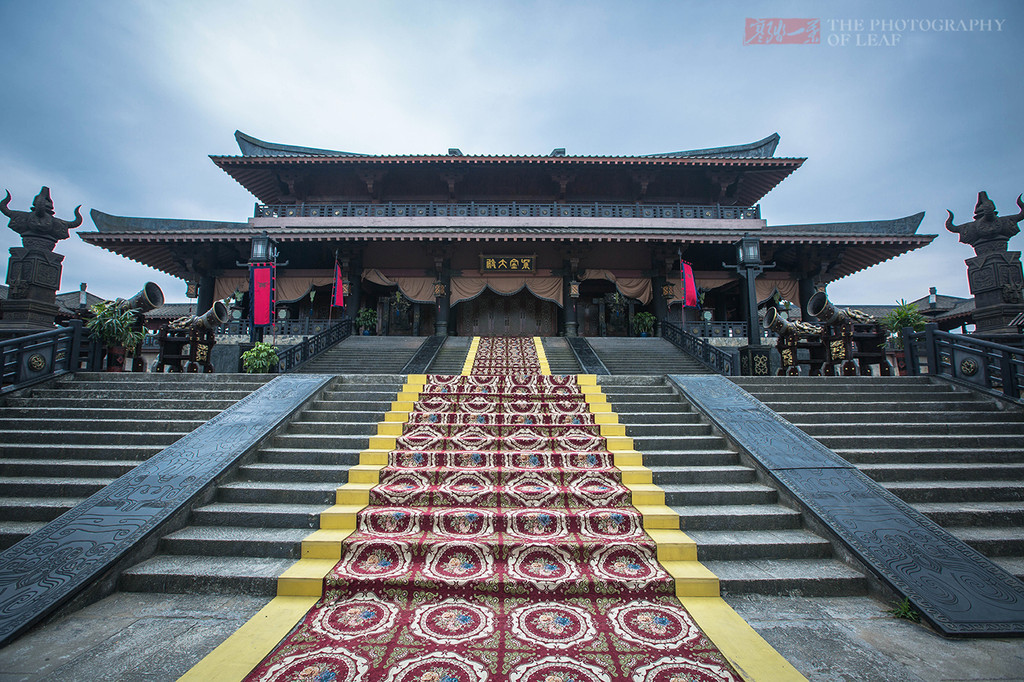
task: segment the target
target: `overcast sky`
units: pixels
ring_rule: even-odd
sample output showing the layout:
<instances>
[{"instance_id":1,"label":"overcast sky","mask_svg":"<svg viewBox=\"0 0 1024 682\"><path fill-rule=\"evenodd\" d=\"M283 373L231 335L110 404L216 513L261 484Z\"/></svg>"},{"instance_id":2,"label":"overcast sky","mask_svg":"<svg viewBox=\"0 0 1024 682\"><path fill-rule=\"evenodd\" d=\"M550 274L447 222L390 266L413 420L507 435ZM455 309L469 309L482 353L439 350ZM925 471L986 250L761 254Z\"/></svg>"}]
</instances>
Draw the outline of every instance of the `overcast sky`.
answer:
<instances>
[{"instance_id":1,"label":"overcast sky","mask_svg":"<svg viewBox=\"0 0 1024 682\"><path fill-rule=\"evenodd\" d=\"M58 217L68 218L80 202L87 220L77 231L94 231L89 208L117 215L245 221L256 200L206 157L239 153L232 134L236 128L267 141L369 153L442 153L454 146L469 154L545 154L561 146L570 154L634 155L751 142L778 131L782 138L776 156L809 158L802 167L767 195L760 205L769 225L896 218L927 211L920 233L940 235L930 246L834 283L829 295L840 303L886 303L923 296L932 285L944 294L968 296L964 259L975 254L944 229L945 209L953 209L958 223L971 220L978 190L987 190L1002 215L1016 214L1015 197L1024 190L1022 107L1024 4L1018 0L957 2L693 2L645 1L431 2L254 1L0 0L4 36L0 43L0 187L11 190L14 209L27 210L41 185L50 186ZM71 237L55 249L65 255L62 291L88 281L89 290L103 297L130 296L148 279L161 285L169 301L185 301L183 283ZM820 18L820 44L744 45L745 18ZM1 271L6 275L6 249L21 242L15 233L0 226ZM1024 235L1016 236L1010 248L1024 249Z\"/></svg>"}]
</instances>

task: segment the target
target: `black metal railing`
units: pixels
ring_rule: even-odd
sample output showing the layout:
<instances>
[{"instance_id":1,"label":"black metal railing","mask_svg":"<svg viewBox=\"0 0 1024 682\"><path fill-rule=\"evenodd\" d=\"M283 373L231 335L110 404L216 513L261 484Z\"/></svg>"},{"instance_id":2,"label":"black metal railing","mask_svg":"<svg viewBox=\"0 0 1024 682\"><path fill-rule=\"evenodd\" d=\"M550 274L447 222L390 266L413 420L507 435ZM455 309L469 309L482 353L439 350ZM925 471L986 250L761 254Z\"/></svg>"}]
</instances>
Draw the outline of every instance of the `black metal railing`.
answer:
<instances>
[{"instance_id":1,"label":"black metal railing","mask_svg":"<svg viewBox=\"0 0 1024 682\"><path fill-rule=\"evenodd\" d=\"M292 371L352 334L352 319L343 319L319 333L278 353L277 373L283 373Z\"/></svg>"},{"instance_id":2,"label":"black metal railing","mask_svg":"<svg viewBox=\"0 0 1024 682\"><path fill-rule=\"evenodd\" d=\"M737 374L738 364L733 353L722 349L689 332L670 322L662 322L662 337L698 360L710 369L725 376L733 376Z\"/></svg>"},{"instance_id":3,"label":"black metal railing","mask_svg":"<svg viewBox=\"0 0 1024 682\"><path fill-rule=\"evenodd\" d=\"M301 318L299 319L277 320L273 326L265 329L265 334L274 334L282 336L307 336L319 334L340 321L323 318ZM240 335L247 336L250 332L250 324L248 319L229 321L216 328L215 333L219 335Z\"/></svg>"},{"instance_id":4,"label":"black metal railing","mask_svg":"<svg viewBox=\"0 0 1024 682\"><path fill-rule=\"evenodd\" d=\"M983 391L1021 401L1021 388L1024 384L1024 349L990 342L967 335L940 331L935 324L928 324L923 332L915 332L908 328L903 329L904 353L908 374L914 375L927 374L947 377L974 385ZM922 356L925 360L924 373L921 365Z\"/></svg>"},{"instance_id":5,"label":"black metal railing","mask_svg":"<svg viewBox=\"0 0 1024 682\"><path fill-rule=\"evenodd\" d=\"M749 207L737 206L666 204L630 204L597 202L577 203L466 202L460 203L410 202L363 203L358 202L340 202L336 203L308 203L266 205L257 203L254 212L255 217L292 217L351 218L382 217L414 218L443 216L460 217L489 217L510 218L519 217L548 218L571 217L595 218L679 219L761 219L759 204Z\"/></svg>"},{"instance_id":6,"label":"black metal railing","mask_svg":"<svg viewBox=\"0 0 1024 682\"><path fill-rule=\"evenodd\" d=\"M53 377L86 369L97 369L102 356L96 344L92 343L87 331L80 320L71 320L68 326L0 342L0 394L6 393L44 381Z\"/></svg>"}]
</instances>

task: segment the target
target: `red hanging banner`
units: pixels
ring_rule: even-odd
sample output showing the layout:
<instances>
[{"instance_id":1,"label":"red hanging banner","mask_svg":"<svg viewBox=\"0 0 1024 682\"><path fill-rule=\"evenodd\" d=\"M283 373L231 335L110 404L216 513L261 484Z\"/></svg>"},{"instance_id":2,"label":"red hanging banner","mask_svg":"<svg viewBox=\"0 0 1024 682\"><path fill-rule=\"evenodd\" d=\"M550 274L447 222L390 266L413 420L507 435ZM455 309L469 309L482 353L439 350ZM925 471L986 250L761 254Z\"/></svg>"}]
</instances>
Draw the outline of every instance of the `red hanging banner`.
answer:
<instances>
[{"instance_id":1,"label":"red hanging banner","mask_svg":"<svg viewBox=\"0 0 1024 682\"><path fill-rule=\"evenodd\" d=\"M681 261L681 278L683 298L683 305L686 307L697 307L698 301L695 283L691 266L688 262Z\"/></svg>"},{"instance_id":2,"label":"red hanging banner","mask_svg":"<svg viewBox=\"0 0 1024 682\"><path fill-rule=\"evenodd\" d=\"M340 307L344 305L343 276L340 264L336 260L335 267L335 273L334 290L332 298L332 306Z\"/></svg>"},{"instance_id":3,"label":"red hanging banner","mask_svg":"<svg viewBox=\"0 0 1024 682\"><path fill-rule=\"evenodd\" d=\"M254 326L265 326L270 325L274 322L275 290L275 265L271 263L258 263L250 265L251 281L250 288L252 303L252 318Z\"/></svg>"}]
</instances>

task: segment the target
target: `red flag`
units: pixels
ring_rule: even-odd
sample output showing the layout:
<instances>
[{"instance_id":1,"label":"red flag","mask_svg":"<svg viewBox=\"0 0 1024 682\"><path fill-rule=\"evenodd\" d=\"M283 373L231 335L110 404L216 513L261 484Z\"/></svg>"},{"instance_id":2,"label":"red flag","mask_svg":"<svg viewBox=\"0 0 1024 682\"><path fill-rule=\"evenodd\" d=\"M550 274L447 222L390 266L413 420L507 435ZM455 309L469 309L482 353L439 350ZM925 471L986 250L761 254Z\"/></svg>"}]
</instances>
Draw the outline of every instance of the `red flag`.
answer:
<instances>
[{"instance_id":1,"label":"red flag","mask_svg":"<svg viewBox=\"0 0 1024 682\"><path fill-rule=\"evenodd\" d=\"M335 267L335 274L334 291L332 299L332 306L344 306L343 285L343 277L340 263L336 260Z\"/></svg>"},{"instance_id":2,"label":"red flag","mask_svg":"<svg viewBox=\"0 0 1024 682\"><path fill-rule=\"evenodd\" d=\"M273 317L275 288L274 275L275 267L273 263L258 263L250 266L251 274L251 285L250 289L252 302L253 324L257 326L271 325L274 321Z\"/></svg>"},{"instance_id":3,"label":"red flag","mask_svg":"<svg viewBox=\"0 0 1024 682\"><path fill-rule=\"evenodd\" d=\"M698 301L695 283L691 266L688 262L681 261L681 278L683 297L683 305L686 307L697 307Z\"/></svg>"}]
</instances>

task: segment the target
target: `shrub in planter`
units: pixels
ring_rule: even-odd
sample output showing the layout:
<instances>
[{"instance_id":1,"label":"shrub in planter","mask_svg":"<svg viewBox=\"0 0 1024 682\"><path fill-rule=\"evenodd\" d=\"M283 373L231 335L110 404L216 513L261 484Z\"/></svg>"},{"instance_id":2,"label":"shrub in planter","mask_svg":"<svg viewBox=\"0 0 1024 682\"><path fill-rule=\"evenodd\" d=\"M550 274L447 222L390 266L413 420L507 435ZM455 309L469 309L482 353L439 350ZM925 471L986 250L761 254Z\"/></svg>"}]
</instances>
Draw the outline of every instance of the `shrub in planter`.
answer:
<instances>
[{"instance_id":1,"label":"shrub in planter","mask_svg":"<svg viewBox=\"0 0 1024 682\"><path fill-rule=\"evenodd\" d=\"M916 305L902 299L897 302L896 307L880 320L881 324L889 331L889 337L898 349L903 349L903 340L901 334L903 328L909 327L916 331L922 331L927 321Z\"/></svg>"},{"instance_id":2,"label":"shrub in planter","mask_svg":"<svg viewBox=\"0 0 1024 682\"><path fill-rule=\"evenodd\" d=\"M641 336L649 336L653 331L656 320L655 314L647 312L639 312L634 315L633 322L634 332Z\"/></svg>"},{"instance_id":3,"label":"shrub in planter","mask_svg":"<svg viewBox=\"0 0 1024 682\"><path fill-rule=\"evenodd\" d=\"M145 337L145 332L137 322L136 315L140 310L121 307L113 301L105 301L91 307L94 316L86 322L86 326L100 343L107 347L108 369L116 372L123 366L125 357L134 353L137 346L142 343Z\"/></svg>"},{"instance_id":4,"label":"shrub in planter","mask_svg":"<svg viewBox=\"0 0 1024 682\"><path fill-rule=\"evenodd\" d=\"M252 349L246 351L241 355L243 370L247 373L268 373L278 362L278 358L275 347L270 344L263 342L257 342Z\"/></svg>"},{"instance_id":5,"label":"shrub in planter","mask_svg":"<svg viewBox=\"0 0 1024 682\"><path fill-rule=\"evenodd\" d=\"M364 332L375 333L378 321L377 311L370 308L362 308L356 316L355 321L356 325L364 329Z\"/></svg>"}]
</instances>

